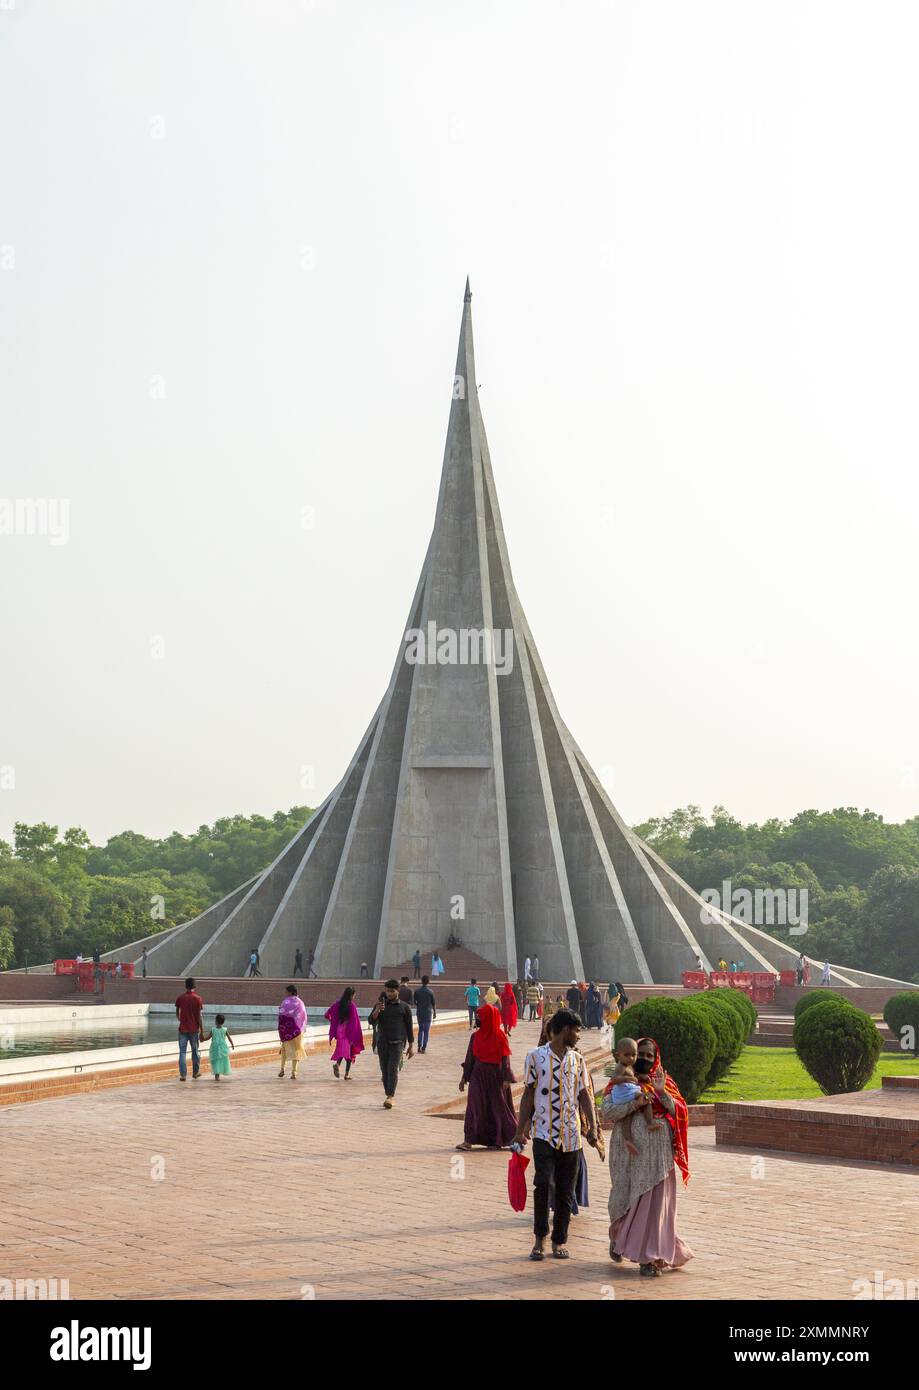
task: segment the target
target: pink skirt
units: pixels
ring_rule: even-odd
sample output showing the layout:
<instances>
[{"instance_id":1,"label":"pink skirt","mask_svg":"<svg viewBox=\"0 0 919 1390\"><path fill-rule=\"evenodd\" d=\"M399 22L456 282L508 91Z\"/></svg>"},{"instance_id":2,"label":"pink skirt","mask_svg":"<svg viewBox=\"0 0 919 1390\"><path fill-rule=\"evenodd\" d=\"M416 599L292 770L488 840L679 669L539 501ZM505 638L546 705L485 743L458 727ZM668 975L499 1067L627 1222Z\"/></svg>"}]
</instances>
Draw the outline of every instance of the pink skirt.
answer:
<instances>
[{"instance_id":1,"label":"pink skirt","mask_svg":"<svg viewBox=\"0 0 919 1390\"><path fill-rule=\"evenodd\" d=\"M683 1265L693 1258L693 1252L678 1236L676 1228L677 1195L675 1169L671 1168L669 1174L651 1190L643 1194L629 1210L610 1227L610 1239L616 1251L626 1259L641 1264L662 1260L669 1266L675 1268Z\"/></svg>"},{"instance_id":2,"label":"pink skirt","mask_svg":"<svg viewBox=\"0 0 919 1390\"><path fill-rule=\"evenodd\" d=\"M342 1026L336 1031L336 1043L334 1051L331 1058L332 1062L348 1061L353 1060L354 1056L351 1045L347 1037L345 1028Z\"/></svg>"}]
</instances>

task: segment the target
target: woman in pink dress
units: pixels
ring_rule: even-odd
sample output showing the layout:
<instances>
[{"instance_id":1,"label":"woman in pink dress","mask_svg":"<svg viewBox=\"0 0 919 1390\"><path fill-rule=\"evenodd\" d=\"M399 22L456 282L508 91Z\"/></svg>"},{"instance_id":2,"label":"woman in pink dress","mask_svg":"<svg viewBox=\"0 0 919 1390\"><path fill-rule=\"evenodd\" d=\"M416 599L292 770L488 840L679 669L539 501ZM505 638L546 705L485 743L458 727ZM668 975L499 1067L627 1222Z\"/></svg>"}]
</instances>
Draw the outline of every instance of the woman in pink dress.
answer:
<instances>
[{"instance_id":1,"label":"woman in pink dress","mask_svg":"<svg viewBox=\"0 0 919 1390\"><path fill-rule=\"evenodd\" d=\"M347 987L339 1000L326 1011L325 1017L330 1023L329 1040L334 1046L332 1057L332 1069L336 1078L340 1077L340 1063L345 1062L345 1079L351 1079L350 1075L352 1063L364 1049L361 1025L356 1006L353 1002L355 992L353 987Z\"/></svg>"}]
</instances>

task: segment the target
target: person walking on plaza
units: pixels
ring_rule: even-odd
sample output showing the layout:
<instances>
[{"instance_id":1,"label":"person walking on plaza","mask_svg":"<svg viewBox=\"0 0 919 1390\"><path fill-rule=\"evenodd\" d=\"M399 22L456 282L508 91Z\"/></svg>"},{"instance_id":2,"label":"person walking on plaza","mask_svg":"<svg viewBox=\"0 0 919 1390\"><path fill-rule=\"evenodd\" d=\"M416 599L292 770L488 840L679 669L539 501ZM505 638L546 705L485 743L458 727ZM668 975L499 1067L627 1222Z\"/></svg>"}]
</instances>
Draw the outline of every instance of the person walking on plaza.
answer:
<instances>
[{"instance_id":1,"label":"person walking on plaza","mask_svg":"<svg viewBox=\"0 0 919 1390\"><path fill-rule=\"evenodd\" d=\"M143 979L147 979L147 957L148 955L146 946L142 949L141 960L141 975Z\"/></svg>"},{"instance_id":2,"label":"person walking on plaza","mask_svg":"<svg viewBox=\"0 0 919 1390\"><path fill-rule=\"evenodd\" d=\"M209 1061L215 1082L219 1082L220 1075L229 1075L231 1071L229 1052L230 1047L235 1050L235 1045L225 1025L226 1021L224 1014L218 1012L210 1036Z\"/></svg>"},{"instance_id":3,"label":"person walking on plaza","mask_svg":"<svg viewBox=\"0 0 919 1390\"><path fill-rule=\"evenodd\" d=\"M307 1022L307 1010L294 985L290 984L286 988L286 995L279 1006L278 1017L278 1026L281 1066L278 1076L284 1078L286 1063L290 1062L291 1069L290 1073L291 1079L296 1079L299 1062L305 1059L304 1032Z\"/></svg>"},{"instance_id":4,"label":"person walking on plaza","mask_svg":"<svg viewBox=\"0 0 919 1390\"><path fill-rule=\"evenodd\" d=\"M398 996L401 1002L405 1003L411 1007L413 1000L413 991L410 985L408 976L404 976L400 978Z\"/></svg>"},{"instance_id":5,"label":"person walking on plaza","mask_svg":"<svg viewBox=\"0 0 919 1390\"><path fill-rule=\"evenodd\" d=\"M469 985L464 992L464 995L467 1006L470 1031L475 1027L476 1017L476 1013L479 1007L481 1000L481 993L475 978L472 978Z\"/></svg>"},{"instance_id":6,"label":"person walking on plaza","mask_svg":"<svg viewBox=\"0 0 919 1390\"><path fill-rule=\"evenodd\" d=\"M199 1041L203 1039L202 1013L203 1009L203 1000L195 990L195 979L189 976L185 981L185 992L177 998L175 1002L179 1039L179 1077L181 1082L186 1082L186 1052L190 1044L192 1054L192 1080L200 1079L200 1067Z\"/></svg>"},{"instance_id":7,"label":"person walking on plaza","mask_svg":"<svg viewBox=\"0 0 919 1390\"><path fill-rule=\"evenodd\" d=\"M526 994L528 1013L528 1021L533 1021L538 1017L540 1001L542 997L542 988L539 984L531 979L526 988Z\"/></svg>"},{"instance_id":8,"label":"person walking on plaza","mask_svg":"<svg viewBox=\"0 0 919 1390\"><path fill-rule=\"evenodd\" d=\"M364 979L369 978L369 971L368 966L366 962L362 962L360 966L360 978Z\"/></svg>"},{"instance_id":9,"label":"person walking on plaza","mask_svg":"<svg viewBox=\"0 0 919 1390\"><path fill-rule=\"evenodd\" d=\"M443 974L445 968L441 957L438 952L433 952L432 959L431 974L433 978L437 978Z\"/></svg>"},{"instance_id":10,"label":"person walking on plaza","mask_svg":"<svg viewBox=\"0 0 919 1390\"><path fill-rule=\"evenodd\" d=\"M538 956L534 956L531 965L531 972L533 980L539 982L539 960Z\"/></svg>"},{"instance_id":11,"label":"person walking on plaza","mask_svg":"<svg viewBox=\"0 0 919 1390\"><path fill-rule=\"evenodd\" d=\"M417 1031L417 1050L420 1055L426 1054L431 1024L436 1017L436 1001L434 993L429 986L429 976L424 974L421 978L421 985L414 993L413 1001L416 1013Z\"/></svg>"},{"instance_id":12,"label":"person walking on plaza","mask_svg":"<svg viewBox=\"0 0 919 1390\"><path fill-rule=\"evenodd\" d=\"M248 976L251 978L262 975L259 968L259 953L254 949L250 952Z\"/></svg>"},{"instance_id":13,"label":"person walking on plaza","mask_svg":"<svg viewBox=\"0 0 919 1390\"><path fill-rule=\"evenodd\" d=\"M567 1008L580 1017L580 1011L581 997L577 982L573 979L566 993Z\"/></svg>"},{"instance_id":14,"label":"person walking on plaza","mask_svg":"<svg viewBox=\"0 0 919 1390\"><path fill-rule=\"evenodd\" d=\"M811 972L810 971L810 961L805 957L804 962L802 983L806 987L810 985Z\"/></svg>"},{"instance_id":15,"label":"person walking on plaza","mask_svg":"<svg viewBox=\"0 0 919 1390\"><path fill-rule=\"evenodd\" d=\"M609 1216L610 1257L617 1265L625 1259L638 1263L641 1276L658 1278L664 1268L679 1268L693 1257L693 1250L680 1239L677 1230L677 1170L684 1184L689 1180L688 1151L688 1108L675 1081L665 1070L656 1041L646 1036L637 1040L637 1057L632 1070L642 1091L632 1100L613 1101L613 1078L606 1088L601 1108L601 1125L613 1131L609 1149L611 1188L608 1206ZM652 1123L633 1123L631 1137L635 1155L628 1154L624 1118L649 1104Z\"/></svg>"},{"instance_id":16,"label":"person walking on plaza","mask_svg":"<svg viewBox=\"0 0 919 1390\"><path fill-rule=\"evenodd\" d=\"M412 957L413 973L413 979L419 979L421 975L421 955L420 951L417 947Z\"/></svg>"},{"instance_id":17,"label":"person walking on plaza","mask_svg":"<svg viewBox=\"0 0 919 1390\"><path fill-rule=\"evenodd\" d=\"M460 1092L469 1087L464 1122L464 1141L456 1145L457 1149L467 1151L475 1145L496 1149L506 1147L514 1137L517 1122L511 1098L511 1089L516 1079L510 1065L511 1046L503 1027L499 1009L486 1003L478 1011L478 1025L469 1040L459 1085Z\"/></svg>"},{"instance_id":18,"label":"person walking on plaza","mask_svg":"<svg viewBox=\"0 0 919 1390\"><path fill-rule=\"evenodd\" d=\"M503 1024L508 1036L518 1022L518 1010L516 998L511 983L507 982L503 988L500 1005Z\"/></svg>"},{"instance_id":19,"label":"person walking on plaza","mask_svg":"<svg viewBox=\"0 0 919 1390\"><path fill-rule=\"evenodd\" d=\"M340 1076L340 1063L345 1062L345 1080L350 1079L351 1067L353 1063L364 1049L361 1025L357 1009L353 1001L355 993L354 988L349 986L345 989L340 998L326 1011L324 1016L329 1023L329 1042L336 1044L331 1059L333 1072L337 1080Z\"/></svg>"},{"instance_id":20,"label":"person walking on plaza","mask_svg":"<svg viewBox=\"0 0 919 1390\"><path fill-rule=\"evenodd\" d=\"M311 945L309 952L307 966L307 978L319 978L314 966L316 955L315 950Z\"/></svg>"},{"instance_id":21,"label":"person walking on plaza","mask_svg":"<svg viewBox=\"0 0 919 1390\"><path fill-rule=\"evenodd\" d=\"M371 1018L376 1025L377 1053L380 1065L384 1094L383 1108L393 1108L399 1073L404 1050L408 1059L413 1056L414 1033L411 1007L399 999L399 984L394 978L385 983L384 997L374 1007Z\"/></svg>"},{"instance_id":22,"label":"person walking on plaza","mask_svg":"<svg viewBox=\"0 0 919 1390\"><path fill-rule=\"evenodd\" d=\"M830 962L826 959L822 969L821 982L820 980L821 985L830 985L831 969Z\"/></svg>"},{"instance_id":23,"label":"person walking on plaza","mask_svg":"<svg viewBox=\"0 0 919 1390\"><path fill-rule=\"evenodd\" d=\"M532 977L531 972L531 960L528 955L525 959L523 968L524 974L524 981L528 985Z\"/></svg>"},{"instance_id":24,"label":"person walking on plaza","mask_svg":"<svg viewBox=\"0 0 919 1390\"><path fill-rule=\"evenodd\" d=\"M581 1117L585 1124L587 1144L597 1146L597 1121L585 1058L577 1050L581 1026L579 1016L566 1008L556 1012L548 1022L548 1043L527 1053L524 1069L524 1086L514 1143L522 1149L532 1131L534 1171L534 1245L529 1258L543 1260L545 1241L549 1233L549 1188L554 1181L554 1216L551 1240L553 1258L570 1258L566 1245L582 1145Z\"/></svg>"},{"instance_id":25,"label":"person walking on plaza","mask_svg":"<svg viewBox=\"0 0 919 1390\"><path fill-rule=\"evenodd\" d=\"M589 982L585 1003L585 1025L587 1029L600 1029L603 1025L602 1002L600 992L595 983Z\"/></svg>"},{"instance_id":26,"label":"person walking on plaza","mask_svg":"<svg viewBox=\"0 0 919 1390\"><path fill-rule=\"evenodd\" d=\"M294 965L292 974L296 975L298 972L302 977L303 973L303 958L302 951L298 946L295 951Z\"/></svg>"}]
</instances>

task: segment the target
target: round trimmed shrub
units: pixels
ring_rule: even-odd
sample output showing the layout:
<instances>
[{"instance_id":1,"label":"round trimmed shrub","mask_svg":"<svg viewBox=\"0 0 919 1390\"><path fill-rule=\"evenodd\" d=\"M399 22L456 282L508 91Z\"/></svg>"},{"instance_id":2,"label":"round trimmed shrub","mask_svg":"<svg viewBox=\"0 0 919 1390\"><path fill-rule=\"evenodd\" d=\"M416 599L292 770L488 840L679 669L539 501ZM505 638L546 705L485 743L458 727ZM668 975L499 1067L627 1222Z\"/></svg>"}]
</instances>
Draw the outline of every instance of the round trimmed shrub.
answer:
<instances>
[{"instance_id":1,"label":"round trimmed shrub","mask_svg":"<svg viewBox=\"0 0 919 1390\"><path fill-rule=\"evenodd\" d=\"M842 999L829 998L806 1010L794 1024L794 1043L798 1056L808 1072L825 1094L832 1095L860 1091L871 1077L882 1048L881 1035L870 1016Z\"/></svg>"},{"instance_id":2,"label":"round trimmed shrub","mask_svg":"<svg viewBox=\"0 0 919 1390\"><path fill-rule=\"evenodd\" d=\"M808 1010L814 1005L826 999L848 1002L845 998L836 991L826 988L820 988L803 995L794 1006L794 1017L796 1021Z\"/></svg>"},{"instance_id":3,"label":"round trimmed shrub","mask_svg":"<svg viewBox=\"0 0 919 1390\"><path fill-rule=\"evenodd\" d=\"M883 1018L889 1029L898 1039L902 1049L919 1057L919 990L907 990L891 996L883 1010ZM904 1031L912 1028L912 1035Z\"/></svg>"},{"instance_id":4,"label":"round trimmed shrub","mask_svg":"<svg viewBox=\"0 0 919 1390\"><path fill-rule=\"evenodd\" d=\"M745 1025L739 1013L724 1001L708 998L706 992L691 995L684 1001L687 1006L697 1009L707 1020L715 1033L716 1049L705 1083L705 1089L714 1084L729 1068L738 1057L743 1046Z\"/></svg>"},{"instance_id":5,"label":"round trimmed shrub","mask_svg":"<svg viewBox=\"0 0 919 1390\"><path fill-rule=\"evenodd\" d=\"M720 986L712 990L706 992L706 997L720 1000L736 1012L744 1024L744 1042L748 1039L756 1024L758 1014L756 1008L744 991L727 986Z\"/></svg>"},{"instance_id":6,"label":"round trimmed shrub","mask_svg":"<svg viewBox=\"0 0 919 1390\"><path fill-rule=\"evenodd\" d=\"M654 996L629 1006L623 1013L615 1027L616 1039L650 1037L658 1043L664 1068L673 1076L687 1104L695 1103L704 1088L717 1048L716 1034L707 1017L685 1000Z\"/></svg>"}]
</instances>

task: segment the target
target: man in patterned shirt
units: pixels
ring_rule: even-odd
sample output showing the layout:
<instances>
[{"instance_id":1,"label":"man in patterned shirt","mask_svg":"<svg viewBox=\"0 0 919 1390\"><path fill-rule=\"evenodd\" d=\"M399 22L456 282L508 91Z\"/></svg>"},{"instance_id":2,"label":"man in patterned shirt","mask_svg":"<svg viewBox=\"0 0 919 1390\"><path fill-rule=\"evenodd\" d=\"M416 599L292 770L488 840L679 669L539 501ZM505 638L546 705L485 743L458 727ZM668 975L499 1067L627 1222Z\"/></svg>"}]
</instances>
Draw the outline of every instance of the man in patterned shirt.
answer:
<instances>
[{"instance_id":1,"label":"man in patterned shirt","mask_svg":"<svg viewBox=\"0 0 919 1390\"><path fill-rule=\"evenodd\" d=\"M525 1061L524 1084L515 1143L523 1147L532 1127L534 1172L534 1246L529 1258L541 1261L545 1256L544 1247L549 1231L549 1188L553 1178L555 1186L552 1253L555 1258L569 1259L566 1244L582 1144L580 1117L583 1113L587 1129L587 1143L597 1145L596 1117L586 1063L577 1049L581 1025L578 1015L567 1009L559 1009L547 1023L548 1043L529 1052Z\"/></svg>"}]
</instances>

